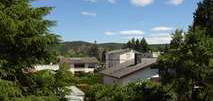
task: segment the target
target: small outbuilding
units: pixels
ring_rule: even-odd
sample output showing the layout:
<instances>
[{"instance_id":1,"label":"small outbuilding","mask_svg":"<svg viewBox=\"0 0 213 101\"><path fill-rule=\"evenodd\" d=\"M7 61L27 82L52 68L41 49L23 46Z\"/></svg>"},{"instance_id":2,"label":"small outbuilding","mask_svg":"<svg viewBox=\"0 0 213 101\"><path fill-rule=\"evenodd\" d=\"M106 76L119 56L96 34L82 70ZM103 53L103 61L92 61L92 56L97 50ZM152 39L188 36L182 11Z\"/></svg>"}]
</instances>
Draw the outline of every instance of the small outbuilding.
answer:
<instances>
[{"instance_id":1,"label":"small outbuilding","mask_svg":"<svg viewBox=\"0 0 213 101\"><path fill-rule=\"evenodd\" d=\"M99 61L94 57L81 57L77 58L63 58L61 61L61 63L65 63L69 65L70 66L70 70L73 74L82 72L87 73L93 73L94 71L98 66Z\"/></svg>"},{"instance_id":2,"label":"small outbuilding","mask_svg":"<svg viewBox=\"0 0 213 101\"><path fill-rule=\"evenodd\" d=\"M67 88L71 90L70 94L65 97L69 100L67 101L84 101L85 93L75 86L72 86Z\"/></svg>"}]
</instances>

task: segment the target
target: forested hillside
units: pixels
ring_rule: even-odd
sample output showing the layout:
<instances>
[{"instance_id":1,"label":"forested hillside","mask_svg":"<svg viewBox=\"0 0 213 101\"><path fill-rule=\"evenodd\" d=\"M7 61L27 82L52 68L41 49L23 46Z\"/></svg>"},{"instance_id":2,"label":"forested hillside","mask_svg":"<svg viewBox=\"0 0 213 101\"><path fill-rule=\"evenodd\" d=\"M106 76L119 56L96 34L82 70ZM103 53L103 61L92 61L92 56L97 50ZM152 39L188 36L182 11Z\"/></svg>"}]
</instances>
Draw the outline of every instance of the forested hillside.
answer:
<instances>
[{"instance_id":1,"label":"forested hillside","mask_svg":"<svg viewBox=\"0 0 213 101\"><path fill-rule=\"evenodd\" d=\"M58 52L63 55L67 53L68 51L73 50L77 52L78 52L82 53L87 54L85 50L87 50L95 44L96 43L92 43L83 41L73 41L71 42L63 42L56 46L55 49ZM106 51L120 49L124 48L125 43L99 43L101 44L97 44L97 45L100 50L108 50ZM150 47L152 51L158 51L163 50L166 46L166 44L152 44L154 45L149 45L149 47Z\"/></svg>"}]
</instances>

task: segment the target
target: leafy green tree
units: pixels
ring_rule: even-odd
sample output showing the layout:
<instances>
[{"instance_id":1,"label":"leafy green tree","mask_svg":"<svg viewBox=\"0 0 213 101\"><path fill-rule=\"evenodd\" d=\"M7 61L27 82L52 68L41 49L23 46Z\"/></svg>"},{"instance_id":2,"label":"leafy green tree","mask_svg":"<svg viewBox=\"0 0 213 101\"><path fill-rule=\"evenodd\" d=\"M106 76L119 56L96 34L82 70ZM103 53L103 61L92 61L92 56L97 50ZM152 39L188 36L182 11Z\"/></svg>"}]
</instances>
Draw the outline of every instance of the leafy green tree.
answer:
<instances>
[{"instance_id":1,"label":"leafy green tree","mask_svg":"<svg viewBox=\"0 0 213 101\"><path fill-rule=\"evenodd\" d=\"M210 98L207 97L208 93L205 80L207 79L211 70L212 66L208 65L210 64L213 57L213 51L212 53L213 48L212 46L213 44L212 39L205 36L205 31L197 29L196 31L189 31L186 35L183 43L177 47L173 47L168 50L170 51L160 57L159 60L158 64L160 69L160 73L162 77L162 82L166 84L172 84L176 93L178 94L178 98L180 101L184 99L189 101L193 100L194 101L200 101L196 99L202 99L202 101L206 101ZM199 94L197 94L195 86L199 86L202 91L201 90ZM200 94L201 94L200 98L196 97ZM174 40L176 40L174 36Z\"/></svg>"},{"instance_id":2,"label":"leafy green tree","mask_svg":"<svg viewBox=\"0 0 213 101\"><path fill-rule=\"evenodd\" d=\"M178 101L186 100L187 101L208 101L210 100L209 95L209 90L210 86L209 86L207 81L211 76L213 55L213 48L212 27L213 26L212 19L212 15L213 17L212 10L212 4L213 4L212 0L204 0L198 4L198 8L194 16L194 23L191 29L183 36L181 36L180 32L176 31L176 32L177 33L173 34L173 39L171 42L170 47L166 53L159 58L158 65L160 69L160 76L161 74L163 84L165 84L170 85L172 89L176 92L178 99Z\"/></svg>"},{"instance_id":3,"label":"leafy green tree","mask_svg":"<svg viewBox=\"0 0 213 101\"><path fill-rule=\"evenodd\" d=\"M88 55L91 57L95 57L100 60L99 51L99 50L96 40L95 42L88 50Z\"/></svg>"},{"instance_id":4,"label":"leafy green tree","mask_svg":"<svg viewBox=\"0 0 213 101\"><path fill-rule=\"evenodd\" d=\"M16 86L18 85L16 85L12 82L4 80L0 80L0 91L1 89L0 94L0 100L3 101L11 101L11 99L17 97L21 97L22 96L21 89Z\"/></svg>"},{"instance_id":5,"label":"leafy green tree","mask_svg":"<svg viewBox=\"0 0 213 101\"><path fill-rule=\"evenodd\" d=\"M138 82L129 84L125 86L119 85L102 85L100 84L92 86L91 88L86 94L88 101L175 101L175 97L173 92L168 90L167 88L155 83L151 82L140 81Z\"/></svg>"},{"instance_id":6,"label":"leafy green tree","mask_svg":"<svg viewBox=\"0 0 213 101\"><path fill-rule=\"evenodd\" d=\"M126 97L125 93L127 92L123 92L123 88L121 86L115 85L103 85L100 84L92 86L92 88L88 91L90 92L87 92L88 101L128 101L126 100L125 99L125 95Z\"/></svg>"},{"instance_id":7,"label":"leafy green tree","mask_svg":"<svg viewBox=\"0 0 213 101\"><path fill-rule=\"evenodd\" d=\"M87 56L83 53L78 52L72 49L71 49L64 55L67 57L84 57Z\"/></svg>"},{"instance_id":8,"label":"leafy green tree","mask_svg":"<svg viewBox=\"0 0 213 101\"><path fill-rule=\"evenodd\" d=\"M61 100L67 99L64 97L71 91L68 88L68 87L73 85L77 82L74 77L72 73L69 70L68 72L69 67L64 64L62 65L61 65L59 70L55 71L47 70L39 71L35 73L27 75L29 76L27 80L29 81L27 82L31 82L29 90L28 88L26 92L30 95L42 96L46 95L50 96L54 96Z\"/></svg>"},{"instance_id":9,"label":"leafy green tree","mask_svg":"<svg viewBox=\"0 0 213 101\"><path fill-rule=\"evenodd\" d=\"M133 83L129 84L127 87L127 88L126 92L128 96L126 101L176 101L176 97L172 91L171 91L166 87L164 87L157 83L152 82L148 82L140 81L141 82Z\"/></svg>"},{"instance_id":10,"label":"leafy green tree","mask_svg":"<svg viewBox=\"0 0 213 101\"><path fill-rule=\"evenodd\" d=\"M47 96L32 96L34 95L30 96L18 98L15 98L12 100L9 101L61 101L56 98L58 97L53 96L45 97Z\"/></svg>"},{"instance_id":11,"label":"leafy green tree","mask_svg":"<svg viewBox=\"0 0 213 101\"><path fill-rule=\"evenodd\" d=\"M183 37L182 33L183 35L183 31L181 30L176 30L175 33L172 33L172 39L170 44L170 48L176 49L182 45L184 41Z\"/></svg>"},{"instance_id":12,"label":"leafy green tree","mask_svg":"<svg viewBox=\"0 0 213 101\"><path fill-rule=\"evenodd\" d=\"M69 70L70 67L66 64L63 64L59 67L61 68L57 71L56 72L54 76L55 80L53 87L53 90L56 96L61 100L66 100L65 96L69 94L70 93L70 89L66 88L68 87L76 84L77 82L76 78L74 76Z\"/></svg>"}]
</instances>

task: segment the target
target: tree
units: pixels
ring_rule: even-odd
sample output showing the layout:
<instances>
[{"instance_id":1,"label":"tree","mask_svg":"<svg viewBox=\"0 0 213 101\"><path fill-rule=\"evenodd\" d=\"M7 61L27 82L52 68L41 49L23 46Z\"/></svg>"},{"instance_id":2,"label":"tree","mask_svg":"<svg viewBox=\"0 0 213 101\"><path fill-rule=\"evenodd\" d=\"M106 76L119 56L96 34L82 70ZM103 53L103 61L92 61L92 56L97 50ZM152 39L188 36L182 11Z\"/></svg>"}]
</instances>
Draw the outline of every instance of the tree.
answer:
<instances>
[{"instance_id":1,"label":"tree","mask_svg":"<svg viewBox=\"0 0 213 101\"><path fill-rule=\"evenodd\" d=\"M129 84L128 86L127 84L126 92L128 96L126 101L175 101L176 99L176 98L173 92L168 89L167 87L163 87L163 86L157 83L152 82L148 81L147 82L143 81L139 81L139 82Z\"/></svg>"},{"instance_id":2,"label":"tree","mask_svg":"<svg viewBox=\"0 0 213 101\"><path fill-rule=\"evenodd\" d=\"M149 47L148 43L147 43L145 38L143 38L140 43L140 48L141 46L140 52L146 53L147 52L150 50Z\"/></svg>"},{"instance_id":3,"label":"tree","mask_svg":"<svg viewBox=\"0 0 213 101\"><path fill-rule=\"evenodd\" d=\"M213 25L212 20L212 15L213 17L212 10L213 4L212 0L205 0L198 4L198 8L194 16L194 23L191 29L183 36L181 35L181 31L176 31L173 35L173 39L171 42L170 47L167 52L160 57L158 61L158 65L160 69L160 76L161 74L163 84L165 84L170 85L172 89L176 92L178 99L178 101L186 100L187 101L209 101L209 86L207 81L211 76L213 65L212 67L213 53L213 40L212 35L211 33L213 29L212 28Z\"/></svg>"},{"instance_id":4,"label":"tree","mask_svg":"<svg viewBox=\"0 0 213 101\"><path fill-rule=\"evenodd\" d=\"M174 92L168 92L170 91L159 84L157 84L152 82L138 81L139 82L129 84L125 86L117 85L103 85L97 84L99 85L93 85L89 91L86 94L88 101L175 101L175 97L173 93Z\"/></svg>"},{"instance_id":5,"label":"tree","mask_svg":"<svg viewBox=\"0 0 213 101\"><path fill-rule=\"evenodd\" d=\"M0 95L0 100L3 101L11 101L12 98L19 97L23 94L21 94L21 89L16 86L18 85L16 85L12 82L4 80L0 80L0 90L1 88Z\"/></svg>"},{"instance_id":6,"label":"tree","mask_svg":"<svg viewBox=\"0 0 213 101\"><path fill-rule=\"evenodd\" d=\"M147 53L150 49L149 46L146 41L144 37L142 40L141 40L133 38L134 39L132 39L125 44L124 47L125 48L133 49L134 50L145 53L146 51Z\"/></svg>"},{"instance_id":7,"label":"tree","mask_svg":"<svg viewBox=\"0 0 213 101\"><path fill-rule=\"evenodd\" d=\"M95 57L100 60L99 54L99 50L96 40L95 43L90 47L88 51L88 55L91 57Z\"/></svg>"},{"instance_id":8,"label":"tree","mask_svg":"<svg viewBox=\"0 0 213 101\"><path fill-rule=\"evenodd\" d=\"M213 1L211 0L203 0L202 2L198 3L198 7L195 13L194 14L194 20L193 27L195 30L195 27L199 27L203 28L207 30L205 34L207 35L211 35L209 36L213 37L213 23L212 25L213 21Z\"/></svg>"},{"instance_id":9,"label":"tree","mask_svg":"<svg viewBox=\"0 0 213 101\"><path fill-rule=\"evenodd\" d=\"M160 68L160 74L162 78L162 82L165 84L172 84L172 86L178 95L179 100L187 99L189 101L193 100L194 101L199 98L195 98L200 94L204 93L203 94L199 99L203 99L201 100L204 101L208 100L208 91L205 80L207 79L212 67L212 66L209 65L211 62L213 54L212 49L213 51L213 46L212 48L213 43L211 39L205 36L205 31L204 31L197 29L197 30L192 32L190 31L186 34L184 42L181 44L174 44L172 45L176 47L171 47L168 52L163 55L159 58L158 64ZM195 87L198 86L202 88L202 91L198 94L195 91ZM177 37L172 37L174 38L172 42L175 42L175 38Z\"/></svg>"},{"instance_id":10,"label":"tree","mask_svg":"<svg viewBox=\"0 0 213 101\"><path fill-rule=\"evenodd\" d=\"M134 50L135 50L139 51L141 47L140 48L141 43L140 45L140 40L138 39L136 39L134 46Z\"/></svg>"},{"instance_id":11,"label":"tree","mask_svg":"<svg viewBox=\"0 0 213 101\"><path fill-rule=\"evenodd\" d=\"M67 57L85 57L86 55L80 52L78 52L72 49L71 49L64 55Z\"/></svg>"},{"instance_id":12,"label":"tree","mask_svg":"<svg viewBox=\"0 0 213 101\"><path fill-rule=\"evenodd\" d=\"M50 26L54 25L54 22L44 19L43 17L49 13L52 9L51 7L44 7L34 8L30 5L30 1L28 0L13 0L7 1L4 0L0 1L0 32L1 30L0 37L0 52L1 60L3 60L6 62L2 63L2 68L16 76L8 75L11 78L8 80L15 81L22 81L20 77L22 76L17 76L16 73L22 73L22 69L24 68L31 67L36 64L46 61L50 60L52 57L49 48L50 48L58 43L58 36L51 33L48 30Z\"/></svg>"},{"instance_id":13,"label":"tree","mask_svg":"<svg viewBox=\"0 0 213 101\"><path fill-rule=\"evenodd\" d=\"M57 71L55 75L53 71L42 71L35 73L27 73L23 71L33 67L34 65L42 63L49 62L57 57L51 51L52 47L56 45L59 41L58 36L54 34L49 32L49 28L55 24L55 22L48 20L44 18L52 9L51 7L42 7L34 8L31 4L32 0L1 0L0 3L0 79L1 79L0 83L0 87L3 87L0 92L1 97L0 98L3 101L33 101L37 100L42 101L59 101L63 96L57 94L59 93L64 95L65 89L64 89L68 84L63 83L70 81L65 73L61 71ZM57 91L60 88L62 92ZM63 76L63 79L59 78ZM59 82L62 83L64 84L59 84ZM57 75L57 77L54 76Z\"/></svg>"},{"instance_id":14,"label":"tree","mask_svg":"<svg viewBox=\"0 0 213 101\"><path fill-rule=\"evenodd\" d=\"M183 32L182 30L176 30L175 33L172 33L172 39L170 44L170 48L176 49L176 48L180 47L183 43L184 39L183 38L183 34L182 36Z\"/></svg>"},{"instance_id":15,"label":"tree","mask_svg":"<svg viewBox=\"0 0 213 101\"><path fill-rule=\"evenodd\" d=\"M107 51L108 50L104 49L101 54L101 61L104 62L106 61L106 55Z\"/></svg>"}]
</instances>

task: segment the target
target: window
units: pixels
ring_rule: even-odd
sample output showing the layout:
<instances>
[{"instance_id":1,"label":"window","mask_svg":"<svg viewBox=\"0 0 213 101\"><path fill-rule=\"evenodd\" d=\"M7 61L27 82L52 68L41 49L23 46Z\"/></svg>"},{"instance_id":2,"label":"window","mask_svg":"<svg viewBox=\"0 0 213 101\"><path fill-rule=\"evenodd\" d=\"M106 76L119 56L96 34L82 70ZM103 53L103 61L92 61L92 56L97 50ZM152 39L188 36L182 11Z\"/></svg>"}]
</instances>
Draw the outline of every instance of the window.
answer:
<instances>
[{"instance_id":1,"label":"window","mask_svg":"<svg viewBox=\"0 0 213 101\"><path fill-rule=\"evenodd\" d=\"M90 64L89 63L88 68L95 68L96 66L96 64Z\"/></svg>"},{"instance_id":2,"label":"window","mask_svg":"<svg viewBox=\"0 0 213 101\"><path fill-rule=\"evenodd\" d=\"M77 68L84 68L85 66L85 64L74 64L74 67Z\"/></svg>"}]
</instances>

